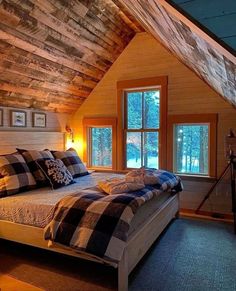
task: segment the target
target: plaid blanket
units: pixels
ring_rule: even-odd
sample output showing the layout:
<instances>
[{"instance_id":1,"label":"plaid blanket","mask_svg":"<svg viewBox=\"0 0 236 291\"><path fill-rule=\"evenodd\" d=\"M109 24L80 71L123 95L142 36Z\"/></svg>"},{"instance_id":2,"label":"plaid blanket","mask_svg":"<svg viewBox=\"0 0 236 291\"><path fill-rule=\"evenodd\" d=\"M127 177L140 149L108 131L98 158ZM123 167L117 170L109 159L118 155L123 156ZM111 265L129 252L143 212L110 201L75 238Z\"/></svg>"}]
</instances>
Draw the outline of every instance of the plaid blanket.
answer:
<instances>
[{"instance_id":1,"label":"plaid blanket","mask_svg":"<svg viewBox=\"0 0 236 291\"><path fill-rule=\"evenodd\" d=\"M121 260L124 248L127 240L127 236L131 221L135 213L140 206L157 195L163 192L163 185L159 184L153 186L147 186L141 190L128 193L112 195L105 195L97 188L87 189L77 194L69 195L61 199L55 207L54 212L53 219L45 229L44 236L46 240L50 240L50 243L60 244L74 249L79 252L84 252L115 265ZM164 183L171 185L170 187L174 192L178 192L182 190L180 179L172 174L168 179L172 181L168 184L167 172L162 172L161 175Z\"/></svg>"}]
</instances>

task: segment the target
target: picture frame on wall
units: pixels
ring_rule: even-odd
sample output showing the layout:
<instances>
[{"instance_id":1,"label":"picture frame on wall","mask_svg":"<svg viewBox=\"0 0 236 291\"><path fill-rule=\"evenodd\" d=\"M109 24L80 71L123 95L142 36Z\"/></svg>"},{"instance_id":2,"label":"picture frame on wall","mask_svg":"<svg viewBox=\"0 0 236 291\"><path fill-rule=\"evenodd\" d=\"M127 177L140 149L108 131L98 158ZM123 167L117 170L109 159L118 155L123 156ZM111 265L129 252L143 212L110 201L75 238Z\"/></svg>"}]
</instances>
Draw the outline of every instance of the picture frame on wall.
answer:
<instances>
[{"instance_id":1,"label":"picture frame on wall","mask_svg":"<svg viewBox=\"0 0 236 291\"><path fill-rule=\"evenodd\" d=\"M32 115L32 119L33 127L44 128L46 127L46 114L41 112L33 112Z\"/></svg>"},{"instance_id":2,"label":"picture frame on wall","mask_svg":"<svg viewBox=\"0 0 236 291\"><path fill-rule=\"evenodd\" d=\"M4 126L3 125L3 109L0 108L0 127Z\"/></svg>"},{"instance_id":3,"label":"picture frame on wall","mask_svg":"<svg viewBox=\"0 0 236 291\"><path fill-rule=\"evenodd\" d=\"M13 127L26 127L27 125L26 117L26 113L25 111L17 110L10 110L10 126Z\"/></svg>"}]
</instances>

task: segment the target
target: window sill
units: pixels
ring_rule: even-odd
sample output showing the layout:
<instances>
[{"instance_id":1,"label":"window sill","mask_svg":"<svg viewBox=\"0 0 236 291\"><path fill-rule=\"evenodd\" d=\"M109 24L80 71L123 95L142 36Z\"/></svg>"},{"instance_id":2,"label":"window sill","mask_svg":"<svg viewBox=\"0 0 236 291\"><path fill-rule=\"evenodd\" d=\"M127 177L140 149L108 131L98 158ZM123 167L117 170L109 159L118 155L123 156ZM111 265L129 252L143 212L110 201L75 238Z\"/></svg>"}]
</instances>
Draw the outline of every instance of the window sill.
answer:
<instances>
[{"instance_id":1,"label":"window sill","mask_svg":"<svg viewBox=\"0 0 236 291\"><path fill-rule=\"evenodd\" d=\"M183 181L190 181L207 182L215 182L216 180L216 178L214 177L207 176L195 175L191 175L183 174L173 173L180 177Z\"/></svg>"},{"instance_id":2,"label":"window sill","mask_svg":"<svg viewBox=\"0 0 236 291\"><path fill-rule=\"evenodd\" d=\"M102 172L107 172L120 174L124 174L127 172L123 171L113 170L112 168L94 167L89 167L87 168L89 171Z\"/></svg>"}]
</instances>

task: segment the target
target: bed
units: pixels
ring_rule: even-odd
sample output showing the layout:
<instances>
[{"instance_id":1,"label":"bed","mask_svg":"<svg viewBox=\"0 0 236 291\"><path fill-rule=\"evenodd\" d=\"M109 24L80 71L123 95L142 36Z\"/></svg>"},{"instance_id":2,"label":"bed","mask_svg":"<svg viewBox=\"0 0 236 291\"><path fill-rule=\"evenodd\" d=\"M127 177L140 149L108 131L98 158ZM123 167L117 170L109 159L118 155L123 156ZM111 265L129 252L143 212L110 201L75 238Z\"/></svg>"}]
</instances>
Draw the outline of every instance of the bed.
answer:
<instances>
[{"instance_id":1,"label":"bed","mask_svg":"<svg viewBox=\"0 0 236 291\"><path fill-rule=\"evenodd\" d=\"M75 252L68 248L55 246L52 248L48 248L48 242L44 240L43 232L45 227L51 219L52 215L53 207L58 201L61 198L76 191L95 186L99 180L109 177L119 176L118 174L110 173L99 173L95 172L90 175L82 177L76 179L76 183L53 191L46 187L34 190L0 199L0 238L17 242L61 253L80 258L106 264L110 264L107 261L88 254ZM128 235L128 239L123 254L122 258L117 265L111 265L118 269L118 290L123 291L128 290L128 276L153 243L173 218L178 215L179 207L179 194L167 192L153 198L139 208L132 221Z\"/></svg>"}]
</instances>

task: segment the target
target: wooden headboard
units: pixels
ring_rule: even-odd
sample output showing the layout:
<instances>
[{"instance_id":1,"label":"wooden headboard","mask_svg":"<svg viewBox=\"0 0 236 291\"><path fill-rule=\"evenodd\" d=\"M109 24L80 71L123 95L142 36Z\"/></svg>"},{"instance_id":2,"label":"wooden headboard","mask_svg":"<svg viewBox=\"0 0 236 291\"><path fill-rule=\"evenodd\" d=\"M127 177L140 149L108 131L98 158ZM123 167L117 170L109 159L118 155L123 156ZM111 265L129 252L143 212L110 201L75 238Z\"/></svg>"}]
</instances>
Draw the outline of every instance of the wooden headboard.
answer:
<instances>
[{"instance_id":1,"label":"wooden headboard","mask_svg":"<svg viewBox=\"0 0 236 291\"><path fill-rule=\"evenodd\" d=\"M28 132L20 131L0 131L0 155L12 153L16 151L16 147L24 149L42 150L46 148L53 150L65 150L65 134L61 132L34 132L26 131Z\"/></svg>"}]
</instances>

